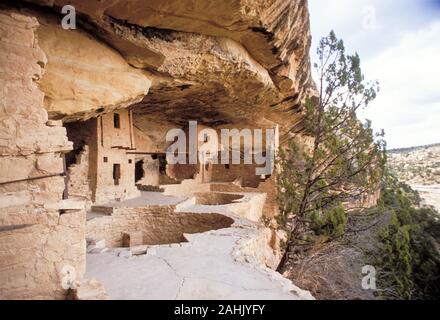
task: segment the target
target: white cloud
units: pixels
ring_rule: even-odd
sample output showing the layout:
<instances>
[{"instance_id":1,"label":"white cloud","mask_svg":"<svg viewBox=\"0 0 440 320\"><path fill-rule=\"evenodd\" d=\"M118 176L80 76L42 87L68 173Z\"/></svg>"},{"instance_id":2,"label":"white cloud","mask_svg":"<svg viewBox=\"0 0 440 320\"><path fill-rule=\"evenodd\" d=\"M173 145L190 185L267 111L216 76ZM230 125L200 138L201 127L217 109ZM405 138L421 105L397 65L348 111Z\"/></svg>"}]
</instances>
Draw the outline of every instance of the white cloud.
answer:
<instances>
[{"instance_id":1,"label":"white cloud","mask_svg":"<svg viewBox=\"0 0 440 320\"><path fill-rule=\"evenodd\" d=\"M379 79L381 86L381 91L377 99L363 115L373 120L374 126L384 128L387 132L387 139L391 147L397 147L430 143L440 142L440 40L440 22L434 22L424 29L406 34L397 45L386 50L377 56L369 60L363 65L367 78Z\"/></svg>"},{"instance_id":2,"label":"white cloud","mask_svg":"<svg viewBox=\"0 0 440 320\"><path fill-rule=\"evenodd\" d=\"M345 41L348 52L358 51L362 60L362 67L367 79L376 79L380 81L381 91L378 97L362 115L372 120L376 129L385 128L389 147L399 147L440 142L440 23L438 7L434 8L431 0L360 0L356 1L348 0L309 0L314 48L322 36L326 35L332 29ZM365 19L370 19L365 15L373 13L376 24L374 28L365 28ZM314 58L314 51L312 51L312 61Z\"/></svg>"}]
</instances>

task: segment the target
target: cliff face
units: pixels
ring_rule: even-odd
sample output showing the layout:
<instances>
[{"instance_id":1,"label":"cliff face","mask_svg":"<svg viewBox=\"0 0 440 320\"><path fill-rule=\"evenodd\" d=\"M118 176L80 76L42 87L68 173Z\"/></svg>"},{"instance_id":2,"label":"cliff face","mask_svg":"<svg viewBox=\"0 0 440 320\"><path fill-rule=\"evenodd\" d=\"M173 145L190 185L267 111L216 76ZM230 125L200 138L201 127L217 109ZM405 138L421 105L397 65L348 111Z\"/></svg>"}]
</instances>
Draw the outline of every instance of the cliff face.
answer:
<instances>
[{"instance_id":1,"label":"cliff face","mask_svg":"<svg viewBox=\"0 0 440 320\"><path fill-rule=\"evenodd\" d=\"M116 109L130 108L137 135L142 134L157 154L165 150L165 135L169 128L185 127L188 120L198 120L199 124L213 128L272 128L278 124L282 135L286 135L302 119L300 102L313 91L308 54L310 35L306 0L229 0L225 1L177 0L87 1L30 0L26 1L1 1L0 6L0 108L0 206L3 210L0 215L0 298L64 298L64 270L66 264L74 267L80 279L85 270L86 243L85 238L86 213L84 203L67 197L67 185L65 164L62 157L73 148L71 140L78 137L67 137L66 128L70 122L95 118ZM61 7L67 4L76 7L77 27L74 31L61 28ZM268 179L272 192L272 207L275 197L273 187ZM82 121L70 125L79 125L85 131ZM114 174L107 175L113 184ZM134 161L123 161L134 166Z\"/></svg>"},{"instance_id":2,"label":"cliff face","mask_svg":"<svg viewBox=\"0 0 440 320\"><path fill-rule=\"evenodd\" d=\"M35 33L39 22L34 18L8 11L0 11L0 88L0 172L0 299L36 299L61 298L65 295L58 276L66 264L74 265L79 275L85 271L85 210L77 210L61 216L57 210L61 200L64 187L64 178L60 175L63 170L62 154L72 148L72 143L68 141L65 128L54 122L47 121L47 114L42 106L43 95L35 82L41 78L47 58L37 43Z\"/></svg>"},{"instance_id":3,"label":"cliff face","mask_svg":"<svg viewBox=\"0 0 440 320\"><path fill-rule=\"evenodd\" d=\"M310 44L309 19L306 0L292 0L250 1L238 0L209 2L196 0L134 1L71 1L55 0L49 1L33 0L32 10L27 11L37 17L41 25L38 29L39 42L48 59L45 76L40 82L40 87L46 95L44 104L51 118L71 121L93 117L100 113L133 105L136 126L155 140L161 139L169 128L186 124L188 120L196 119L210 127L259 128L273 127L278 122L282 134L286 134L299 119L300 102L312 88L308 53ZM74 5L77 15L77 30L62 30L60 10L66 4Z\"/></svg>"}]
</instances>

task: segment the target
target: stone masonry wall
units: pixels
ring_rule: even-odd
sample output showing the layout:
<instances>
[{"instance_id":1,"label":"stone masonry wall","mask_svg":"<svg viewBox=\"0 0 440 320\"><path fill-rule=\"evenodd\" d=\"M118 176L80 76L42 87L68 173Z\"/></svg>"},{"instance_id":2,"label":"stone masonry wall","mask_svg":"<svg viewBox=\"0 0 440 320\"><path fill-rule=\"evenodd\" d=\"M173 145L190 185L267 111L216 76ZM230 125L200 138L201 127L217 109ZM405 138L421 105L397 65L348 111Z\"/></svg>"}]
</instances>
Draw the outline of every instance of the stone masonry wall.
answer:
<instances>
[{"instance_id":1,"label":"stone masonry wall","mask_svg":"<svg viewBox=\"0 0 440 320\"><path fill-rule=\"evenodd\" d=\"M159 161L158 159L154 159L150 156L148 155L141 158L143 162L142 166L143 172L143 177L137 183L137 184L149 186L159 186L160 175L159 172Z\"/></svg>"},{"instance_id":2,"label":"stone masonry wall","mask_svg":"<svg viewBox=\"0 0 440 320\"><path fill-rule=\"evenodd\" d=\"M263 215L268 218L275 217L279 212L279 208L277 200L277 190L274 178L272 177L265 181L260 183L257 188L245 187L241 187L231 183L227 184L221 183L212 183L210 187L211 191L222 192L241 192L239 193L247 192L251 192L266 193L266 200L264 204L263 211Z\"/></svg>"},{"instance_id":3,"label":"stone masonry wall","mask_svg":"<svg viewBox=\"0 0 440 320\"><path fill-rule=\"evenodd\" d=\"M95 201L98 203L104 203L116 199L122 200L134 197L139 195L139 192L135 184L135 155L127 155L126 151L122 149L109 149L98 151L97 166L97 185L95 197ZM116 184L113 178L113 164L119 164L120 166L121 177L118 182L118 184ZM102 159L108 158L107 163Z\"/></svg>"},{"instance_id":4,"label":"stone masonry wall","mask_svg":"<svg viewBox=\"0 0 440 320\"><path fill-rule=\"evenodd\" d=\"M143 242L148 245L184 242L183 233L198 233L228 227L233 223L232 219L222 215L218 214L178 213L174 212L176 206L146 206L148 207L130 208L115 208L112 215L92 219L87 222L87 238L98 239L105 239L108 247L122 247L122 234L138 231L143 231Z\"/></svg>"},{"instance_id":5,"label":"stone masonry wall","mask_svg":"<svg viewBox=\"0 0 440 320\"><path fill-rule=\"evenodd\" d=\"M56 211L45 212L43 217L39 217L33 224L15 225L0 231L0 299L65 299L66 291L62 286L64 276L62 272L65 267L73 267L78 279L85 273L85 211L72 212L61 215ZM24 214L31 214L36 210L32 208L28 212L24 212L20 209L15 212L17 220L21 220ZM8 210L10 215L13 210Z\"/></svg>"},{"instance_id":6,"label":"stone masonry wall","mask_svg":"<svg viewBox=\"0 0 440 320\"><path fill-rule=\"evenodd\" d=\"M257 187L259 183L263 181L260 176L256 175L255 171L256 165L244 165L246 164L235 165L231 164L228 168L221 164L213 164L212 167L212 182L232 182L237 179L240 179L242 186L247 187Z\"/></svg>"},{"instance_id":7,"label":"stone masonry wall","mask_svg":"<svg viewBox=\"0 0 440 320\"><path fill-rule=\"evenodd\" d=\"M36 82L41 78L47 61L44 52L39 48L36 33L39 22L33 17L9 10L0 10L0 178L0 299L63 299L66 291L62 288L60 271L67 264L75 268L79 278L85 270L85 240L84 236L85 212L80 210L61 215L57 207L61 201L64 187L62 154L72 149L72 144L68 142L65 129L57 121L48 121L47 112L42 108L44 95L39 89Z\"/></svg>"},{"instance_id":8,"label":"stone masonry wall","mask_svg":"<svg viewBox=\"0 0 440 320\"><path fill-rule=\"evenodd\" d=\"M86 144L88 147L88 174L89 186L92 193L91 198L93 202L102 203L116 199L125 199L139 195L135 183L135 155L126 153L133 149L134 142L131 130L131 124L130 115L127 110L118 110L119 118L120 128L114 128L113 113L106 114L86 121L79 121L66 124L69 139L73 140L75 150L82 149ZM84 182L85 166L80 169L78 180L73 179L72 181L79 183L79 186L73 186L73 190L83 189ZM120 178L116 183L113 177L114 164L119 164L120 168Z\"/></svg>"},{"instance_id":9,"label":"stone masonry wall","mask_svg":"<svg viewBox=\"0 0 440 320\"><path fill-rule=\"evenodd\" d=\"M137 196L139 192L135 185L135 154L127 154L127 150L134 149L134 141L132 129L132 121L129 111L125 110L118 110L120 128L114 128L114 113L105 114L97 119L97 143L96 174L96 185L95 202L100 203L104 203L109 200L120 199L122 200ZM120 179L116 182L113 178L113 170L115 164L119 164L120 168Z\"/></svg>"},{"instance_id":10,"label":"stone masonry wall","mask_svg":"<svg viewBox=\"0 0 440 320\"><path fill-rule=\"evenodd\" d=\"M72 164L68 169L68 190L69 198L77 198L81 199L86 200L90 207L92 200L92 192L90 187L89 166L89 148L86 144L83 149L80 153L76 158L76 163Z\"/></svg>"}]
</instances>

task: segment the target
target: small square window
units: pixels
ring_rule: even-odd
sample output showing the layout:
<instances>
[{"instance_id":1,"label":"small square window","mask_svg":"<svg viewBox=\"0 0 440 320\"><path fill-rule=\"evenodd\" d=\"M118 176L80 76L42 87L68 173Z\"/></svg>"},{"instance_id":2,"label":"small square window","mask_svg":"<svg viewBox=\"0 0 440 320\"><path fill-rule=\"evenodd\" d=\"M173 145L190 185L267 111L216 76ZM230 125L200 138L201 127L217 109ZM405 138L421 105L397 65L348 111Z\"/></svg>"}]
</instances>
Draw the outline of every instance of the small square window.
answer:
<instances>
[{"instance_id":1,"label":"small square window","mask_svg":"<svg viewBox=\"0 0 440 320\"><path fill-rule=\"evenodd\" d=\"M108 157L104 157L103 160L106 164L108 161Z\"/></svg>"},{"instance_id":2,"label":"small square window","mask_svg":"<svg viewBox=\"0 0 440 320\"><path fill-rule=\"evenodd\" d=\"M132 163L132 159L129 159L128 162L130 165Z\"/></svg>"},{"instance_id":3,"label":"small square window","mask_svg":"<svg viewBox=\"0 0 440 320\"><path fill-rule=\"evenodd\" d=\"M204 141L205 143L208 142L208 134L205 133L204 136Z\"/></svg>"},{"instance_id":4,"label":"small square window","mask_svg":"<svg viewBox=\"0 0 440 320\"><path fill-rule=\"evenodd\" d=\"M225 169L230 169L230 165L229 164L225 164Z\"/></svg>"}]
</instances>

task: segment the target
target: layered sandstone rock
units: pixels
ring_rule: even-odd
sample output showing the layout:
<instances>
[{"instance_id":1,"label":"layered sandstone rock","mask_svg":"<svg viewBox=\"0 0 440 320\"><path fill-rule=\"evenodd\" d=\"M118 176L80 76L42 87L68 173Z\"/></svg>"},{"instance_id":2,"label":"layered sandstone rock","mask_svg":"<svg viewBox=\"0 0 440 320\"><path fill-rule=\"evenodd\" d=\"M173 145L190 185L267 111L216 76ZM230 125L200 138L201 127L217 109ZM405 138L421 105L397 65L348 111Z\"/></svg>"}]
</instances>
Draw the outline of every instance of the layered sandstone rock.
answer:
<instances>
[{"instance_id":1,"label":"layered sandstone rock","mask_svg":"<svg viewBox=\"0 0 440 320\"><path fill-rule=\"evenodd\" d=\"M199 0L136 0L130 1L34 0L13 2L5 1L0 4L0 133L0 262L0 298L63 298L65 294L63 271L65 266L72 267L79 278L85 270L85 213L80 203L73 205L63 200L67 181L74 184L72 191L90 200L89 169L81 159L91 164L106 163L100 158L91 162L93 148L80 155L78 166L71 168L70 175L75 170L77 179L64 180L63 154L72 149L72 143L68 141L65 127L57 119L81 128L78 132L88 134L83 120L100 121L100 128L113 125L110 112L115 109L130 108L130 120L135 126L136 136L141 136L143 145L138 150L161 153L166 148L165 134L169 128L184 128L189 120L198 120L203 127L222 128L273 128L279 123L281 133L285 135L302 119L300 102L313 91L308 55L310 40L306 0L235 0L210 2ZM76 7L78 29L62 30L60 11L65 3ZM106 176L101 191L106 193L114 182L109 168L94 167L93 174ZM125 156L127 151L136 149L131 140L129 146L109 145L109 149L116 149ZM113 134L97 136L94 143L103 144L117 135ZM126 166L133 174L135 156L131 154ZM78 135L70 140L82 138Z\"/></svg>"},{"instance_id":2,"label":"layered sandstone rock","mask_svg":"<svg viewBox=\"0 0 440 320\"><path fill-rule=\"evenodd\" d=\"M116 32L117 24L126 23L150 29L145 31L162 31L166 32L171 30L229 38L243 45L246 50L250 52L259 63L270 70L275 76L290 78L292 82L296 82L302 85L306 82L297 81L310 79L297 79L296 74L298 69L305 68L305 78L309 75L307 63L301 63L308 61L309 35L307 4L305 0L239 0L207 2L202 0L152 0L114 1L84 2L80 0L29 0L33 2L58 9L65 5L71 5L86 16L89 21L102 29L102 34L113 33L125 40L123 35ZM143 45L134 38L129 39L132 45L123 44L121 39L117 40L114 35L106 34L107 39L113 40L116 47L121 46L121 50L131 63L140 67L157 67L163 55L160 51L141 49Z\"/></svg>"},{"instance_id":3,"label":"layered sandstone rock","mask_svg":"<svg viewBox=\"0 0 440 320\"><path fill-rule=\"evenodd\" d=\"M28 183L22 179L62 174L63 168L60 153L71 150L73 144L67 140L66 128L58 126L53 127L45 125L48 119L46 110L42 106L44 94L39 90L35 81L41 78L44 66L47 60L43 52L39 47L35 35L35 29L39 23L34 18L11 12L0 12L0 34L1 44L0 63L3 67L0 76L1 93L0 102L0 154L1 158L0 175L0 183L15 181L15 183L1 185L2 191L7 192L11 195L17 191L23 199L21 185ZM30 201L39 201L43 205L45 200L53 196L41 185L37 192L29 192ZM51 186L54 190L59 189L59 184L55 183ZM61 178L61 194L64 186ZM8 201L1 204L7 206ZM41 194L41 198L36 196Z\"/></svg>"},{"instance_id":4,"label":"layered sandstone rock","mask_svg":"<svg viewBox=\"0 0 440 320\"><path fill-rule=\"evenodd\" d=\"M46 298L63 298L65 291L62 284L63 278L62 271L65 266L71 267L79 277L85 272L85 210L78 210L60 215L59 209L63 206L62 197L64 186L62 154L72 148L72 144L67 140L66 129L53 122L47 122L47 113L43 106L43 94L38 88L36 82L41 78L47 59L38 44L35 32L38 24L35 18L12 11L0 11L0 63L1 67L0 81L0 178L0 299Z\"/></svg>"},{"instance_id":5,"label":"layered sandstone rock","mask_svg":"<svg viewBox=\"0 0 440 320\"><path fill-rule=\"evenodd\" d=\"M189 119L197 119L204 124L213 127L272 127L278 122L282 134L287 134L300 119L301 101L313 90L308 53L310 38L307 4L306 0L264 0L250 1L238 0L209 2L197 0L149 0L88 2L77 0L32 0L43 8L49 7L54 14L59 14L63 5L71 4L76 8L79 30L61 30L61 16L48 17L47 10L37 14L42 25L38 31L42 46L48 57L47 76L41 81L41 88L46 94L45 105L51 116L69 121L94 117L97 111L105 112L141 101L133 107L136 126L156 141L163 141L166 130L186 124ZM147 95L150 79L153 85ZM93 37L80 30L88 31Z\"/></svg>"},{"instance_id":6,"label":"layered sandstone rock","mask_svg":"<svg viewBox=\"0 0 440 320\"><path fill-rule=\"evenodd\" d=\"M101 110L110 111L117 108L123 108L141 100L147 94L151 83L147 76L140 71L129 66L125 60L113 49L95 39L87 33L77 30L63 30L57 19L46 19L40 16L39 21L41 25L38 29L38 38L40 46L47 56L48 63L45 69L45 75L40 82L40 88L45 94L44 105L52 119L60 117L67 121L73 114L77 117L87 118L98 115Z\"/></svg>"}]
</instances>

